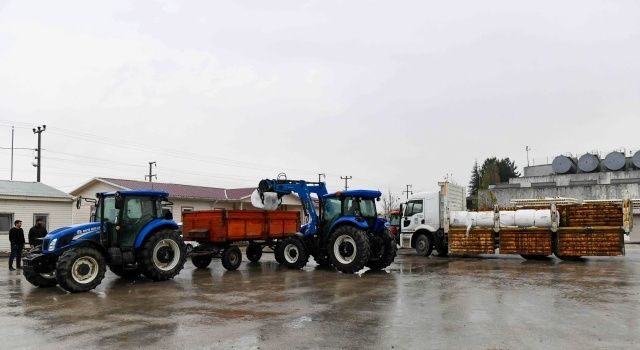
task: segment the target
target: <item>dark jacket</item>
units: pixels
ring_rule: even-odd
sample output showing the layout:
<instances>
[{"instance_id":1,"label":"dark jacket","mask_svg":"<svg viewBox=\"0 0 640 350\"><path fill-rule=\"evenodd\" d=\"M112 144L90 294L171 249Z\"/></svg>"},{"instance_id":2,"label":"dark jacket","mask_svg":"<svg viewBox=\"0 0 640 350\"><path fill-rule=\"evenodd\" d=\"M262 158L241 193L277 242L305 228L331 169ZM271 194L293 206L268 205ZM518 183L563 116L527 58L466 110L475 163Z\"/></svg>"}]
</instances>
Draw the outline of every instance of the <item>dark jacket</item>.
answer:
<instances>
[{"instance_id":1,"label":"dark jacket","mask_svg":"<svg viewBox=\"0 0 640 350\"><path fill-rule=\"evenodd\" d=\"M39 245L43 244L41 239L47 235L47 231L45 227L37 225L34 225L29 231L28 238L29 244L32 246Z\"/></svg>"},{"instance_id":2,"label":"dark jacket","mask_svg":"<svg viewBox=\"0 0 640 350\"><path fill-rule=\"evenodd\" d=\"M25 243L24 232L22 228L19 229L15 227L12 227L9 232L9 237L10 243L11 245L24 244Z\"/></svg>"}]
</instances>

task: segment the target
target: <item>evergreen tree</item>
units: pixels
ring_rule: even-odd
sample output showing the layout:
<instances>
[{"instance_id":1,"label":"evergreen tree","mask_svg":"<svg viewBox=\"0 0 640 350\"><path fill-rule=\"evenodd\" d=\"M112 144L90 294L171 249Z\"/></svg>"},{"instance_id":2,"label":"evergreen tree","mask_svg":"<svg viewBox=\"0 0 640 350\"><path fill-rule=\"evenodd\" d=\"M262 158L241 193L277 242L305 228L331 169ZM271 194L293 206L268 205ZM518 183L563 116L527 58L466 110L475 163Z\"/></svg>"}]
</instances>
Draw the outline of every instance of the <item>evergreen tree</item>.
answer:
<instances>
[{"instance_id":1,"label":"evergreen tree","mask_svg":"<svg viewBox=\"0 0 640 350\"><path fill-rule=\"evenodd\" d=\"M478 191L480 187L480 182L481 178L479 168L478 161L476 160L473 167L472 171L471 180L469 184L469 193L474 196L478 194Z\"/></svg>"}]
</instances>

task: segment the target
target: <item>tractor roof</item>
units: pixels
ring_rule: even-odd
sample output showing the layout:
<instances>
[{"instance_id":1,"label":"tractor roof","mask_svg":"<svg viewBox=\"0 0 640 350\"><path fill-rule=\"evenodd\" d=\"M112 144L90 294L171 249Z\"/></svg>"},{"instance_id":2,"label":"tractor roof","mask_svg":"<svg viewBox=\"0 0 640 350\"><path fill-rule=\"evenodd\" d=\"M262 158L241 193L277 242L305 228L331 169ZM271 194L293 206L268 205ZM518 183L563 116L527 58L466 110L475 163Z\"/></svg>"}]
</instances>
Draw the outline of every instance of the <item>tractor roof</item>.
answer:
<instances>
[{"instance_id":1,"label":"tractor roof","mask_svg":"<svg viewBox=\"0 0 640 350\"><path fill-rule=\"evenodd\" d=\"M383 194L379 191L365 190L352 190L350 191L342 191L330 194L324 196L324 198L347 197L359 197L367 199L375 199L379 198Z\"/></svg>"},{"instance_id":2,"label":"tractor roof","mask_svg":"<svg viewBox=\"0 0 640 350\"><path fill-rule=\"evenodd\" d=\"M122 195L127 196L135 196L158 197L168 197L169 193L163 191L151 190L122 190L124 191L111 192L103 192L97 193L97 197L104 196L110 196L114 195L118 192Z\"/></svg>"}]
</instances>

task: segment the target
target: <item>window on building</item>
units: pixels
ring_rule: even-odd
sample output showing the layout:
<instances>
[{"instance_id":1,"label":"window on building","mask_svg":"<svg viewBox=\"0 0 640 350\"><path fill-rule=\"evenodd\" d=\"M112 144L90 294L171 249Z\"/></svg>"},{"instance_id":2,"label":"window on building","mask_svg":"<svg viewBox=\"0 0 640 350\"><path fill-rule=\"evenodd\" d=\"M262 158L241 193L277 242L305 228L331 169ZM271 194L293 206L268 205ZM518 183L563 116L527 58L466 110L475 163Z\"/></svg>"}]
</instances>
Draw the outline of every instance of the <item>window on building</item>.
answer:
<instances>
[{"instance_id":1,"label":"window on building","mask_svg":"<svg viewBox=\"0 0 640 350\"><path fill-rule=\"evenodd\" d=\"M182 213L187 212L192 212L194 211L194 207L190 206L183 206L182 205L181 210Z\"/></svg>"},{"instance_id":2,"label":"window on building","mask_svg":"<svg viewBox=\"0 0 640 350\"><path fill-rule=\"evenodd\" d=\"M7 213L0 213L0 234L8 234L9 230L13 227L13 214Z\"/></svg>"},{"instance_id":3,"label":"window on building","mask_svg":"<svg viewBox=\"0 0 640 350\"><path fill-rule=\"evenodd\" d=\"M33 216L33 220L34 226L39 219L43 221L43 225L48 232L49 230L49 219L48 221L49 214L34 214Z\"/></svg>"}]
</instances>

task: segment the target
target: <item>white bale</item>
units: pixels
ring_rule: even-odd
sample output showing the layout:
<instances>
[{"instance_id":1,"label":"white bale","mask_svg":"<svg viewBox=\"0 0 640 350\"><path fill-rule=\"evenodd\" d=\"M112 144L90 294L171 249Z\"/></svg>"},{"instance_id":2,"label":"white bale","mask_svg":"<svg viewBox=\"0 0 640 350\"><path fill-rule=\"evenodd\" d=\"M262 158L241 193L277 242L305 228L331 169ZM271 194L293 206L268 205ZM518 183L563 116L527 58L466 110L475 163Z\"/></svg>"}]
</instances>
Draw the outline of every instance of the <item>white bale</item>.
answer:
<instances>
[{"instance_id":1,"label":"white bale","mask_svg":"<svg viewBox=\"0 0 640 350\"><path fill-rule=\"evenodd\" d=\"M451 211L450 214L450 226L453 227L467 227L468 221L469 212L465 211Z\"/></svg>"},{"instance_id":2,"label":"white bale","mask_svg":"<svg viewBox=\"0 0 640 350\"><path fill-rule=\"evenodd\" d=\"M493 227L494 225L494 212L488 212L484 211L486 212L477 212L476 217L476 224L473 226L484 227Z\"/></svg>"},{"instance_id":3,"label":"white bale","mask_svg":"<svg viewBox=\"0 0 640 350\"><path fill-rule=\"evenodd\" d=\"M280 204L280 200L278 199L278 195L275 193L264 193L264 199L263 203L264 207L264 210L270 211L274 211L277 210Z\"/></svg>"},{"instance_id":4,"label":"white bale","mask_svg":"<svg viewBox=\"0 0 640 350\"><path fill-rule=\"evenodd\" d=\"M518 227L531 227L535 226L535 218L536 210L526 209L522 209L524 210L517 210L515 213L515 225Z\"/></svg>"},{"instance_id":5,"label":"white bale","mask_svg":"<svg viewBox=\"0 0 640 350\"><path fill-rule=\"evenodd\" d=\"M500 214L500 226L503 227L512 227L516 226L516 221L515 217L516 213L515 211L501 211Z\"/></svg>"},{"instance_id":6,"label":"white bale","mask_svg":"<svg viewBox=\"0 0 640 350\"><path fill-rule=\"evenodd\" d=\"M465 226L469 229L471 227L477 226L477 212L469 212L468 217L467 226Z\"/></svg>"},{"instance_id":7,"label":"white bale","mask_svg":"<svg viewBox=\"0 0 640 350\"><path fill-rule=\"evenodd\" d=\"M535 214L535 218L534 220L535 222L534 226L544 228L553 226L552 225L551 210L547 209L548 210L537 210Z\"/></svg>"}]
</instances>

